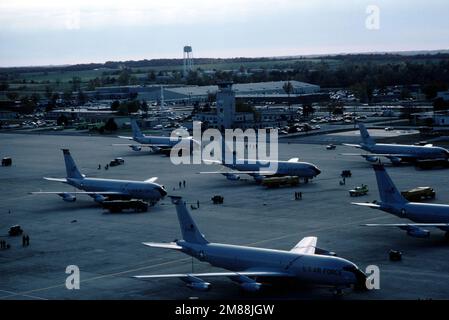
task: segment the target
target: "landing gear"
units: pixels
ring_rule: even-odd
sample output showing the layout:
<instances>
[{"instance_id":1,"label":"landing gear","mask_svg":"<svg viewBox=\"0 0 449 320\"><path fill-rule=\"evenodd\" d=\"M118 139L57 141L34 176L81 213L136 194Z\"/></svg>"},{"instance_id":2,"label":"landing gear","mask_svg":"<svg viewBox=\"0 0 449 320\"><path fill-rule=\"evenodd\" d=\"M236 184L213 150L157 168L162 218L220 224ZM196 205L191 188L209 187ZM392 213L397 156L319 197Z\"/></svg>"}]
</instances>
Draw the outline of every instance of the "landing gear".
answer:
<instances>
[{"instance_id":1,"label":"landing gear","mask_svg":"<svg viewBox=\"0 0 449 320\"><path fill-rule=\"evenodd\" d=\"M446 231L444 236L446 241L449 241L449 231Z\"/></svg>"},{"instance_id":2,"label":"landing gear","mask_svg":"<svg viewBox=\"0 0 449 320\"><path fill-rule=\"evenodd\" d=\"M343 296L343 289L341 288L337 288L339 287L335 288L332 291L332 293L334 297L338 297L338 298Z\"/></svg>"}]
</instances>

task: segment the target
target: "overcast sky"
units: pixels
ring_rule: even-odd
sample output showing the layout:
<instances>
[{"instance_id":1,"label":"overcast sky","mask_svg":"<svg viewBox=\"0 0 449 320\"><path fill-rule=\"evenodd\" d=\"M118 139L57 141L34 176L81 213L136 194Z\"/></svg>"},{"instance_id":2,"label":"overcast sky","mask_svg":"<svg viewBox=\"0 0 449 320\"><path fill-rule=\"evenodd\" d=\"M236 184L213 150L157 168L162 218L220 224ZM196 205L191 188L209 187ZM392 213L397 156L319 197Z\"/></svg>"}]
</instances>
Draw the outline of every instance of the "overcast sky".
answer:
<instances>
[{"instance_id":1,"label":"overcast sky","mask_svg":"<svg viewBox=\"0 0 449 320\"><path fill-rule=\"evenodd\" d=\"M194 57L252 57L354 52L419 50L449 49L449 0L370 0L153 0L12 0L0 0L0 66L11 66L63 64L158 58L181 58L183 45L192 45ZM367 5L376 5L380 10L380 28L375 30L366 29Z\"/></svg>"}]
</instances>

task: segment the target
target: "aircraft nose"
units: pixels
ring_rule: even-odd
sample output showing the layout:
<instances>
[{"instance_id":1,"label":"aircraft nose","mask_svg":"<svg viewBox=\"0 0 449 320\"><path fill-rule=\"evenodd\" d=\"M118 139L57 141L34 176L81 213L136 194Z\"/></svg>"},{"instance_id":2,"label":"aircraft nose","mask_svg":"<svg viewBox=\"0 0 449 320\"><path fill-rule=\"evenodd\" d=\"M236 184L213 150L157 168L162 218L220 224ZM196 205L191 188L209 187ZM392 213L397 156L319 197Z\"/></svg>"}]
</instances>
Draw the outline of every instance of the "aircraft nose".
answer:
<instances>
[{"instance_id":1,"label":"aircraft nose","mask_svg":"<svg viewBox=\"0 0 449 320\"><path fill-rule=\"evenodd\" d=\"M344 267L343 269L352 273L353 273L356 281L355 282L355 289L361 291L367 290L366 284L366 280L367 278L364 272L363 272L358 268L354 265L352 265L350 266Z\"/></svg>"},{"instance_id":2,"label":"aircraft nose","mask_svg":"<svg viewBox=\"0 0 449 320\"><path fill-rule=\"evenodd\" d=\"M313 168L313 169L316 174L316 176L320 174L321 172L321 170L316 167L315 165Z\"/></svg>"},{"instance_id":3,"label":"aircraft nose","mask_svg":"<svg viewBox=\"0 0 449 320\"><path fill-rule=\"evenodd\" d=\"M162 198L166 196L167 194L167 193L164 187L162 186L160 187L158 187L157 190L160 194Z\"/></svg>"},{"instance_id":4,"label":"aircraft nose","mask_svg":"<svg viewBox=\"0 0 449 320\"><path fill-rule=\"evenodd\" d=\"M367 290L366 283L367 276L359 269L354 269L353 272L355 276L356 280L355 287L356 290L363 291Z\"/></svg>"}]
</instances>

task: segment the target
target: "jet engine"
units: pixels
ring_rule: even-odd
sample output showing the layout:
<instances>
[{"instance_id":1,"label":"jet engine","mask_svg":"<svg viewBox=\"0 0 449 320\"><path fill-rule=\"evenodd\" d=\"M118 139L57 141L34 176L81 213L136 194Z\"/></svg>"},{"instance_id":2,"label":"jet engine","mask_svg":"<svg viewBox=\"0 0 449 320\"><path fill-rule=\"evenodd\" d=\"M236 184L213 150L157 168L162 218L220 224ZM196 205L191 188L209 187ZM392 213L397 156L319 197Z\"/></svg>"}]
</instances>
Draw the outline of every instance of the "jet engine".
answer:
<instances>
[{"instance_id":1,"label":"jet engine","mask_svg":"<svg viewBox=\"0 0 449 320\"><path fill-rule=\"evenodd\" d=\"M189 276L180 279L185 282L190 289L197 291L208 291L210 288L211 284L197 277L189 275Z\"/></svg>"},{"instance_id":2,"label":"jet engine","mask_svg":"<svg viewBox=\"0 0 449 320\"><path fill-rule=\"evenodd\" d=\"M262 286L262 284L257 282L244 282L240 284L240 287L244 290L250 292L255 292L260 290Z\"/></svg>"},{"instance_id":3,"label":"jet engine","mask_svg":"<svg viewBox=\"0 0 449 320\"><path fill-rule=\"evenodd\" d=\"M394 164L400 164L401 162L401 158L395 157L389 157L389 160Z\"/></svg>"},{"instance_id":4,"label":"jet engine","mask_svg":"<svg viewBox=\"0 0 449 320\"><path fill-rule=\"evenodd\" d=\"M379 158L375 156L366 156L365 159L370 162L374 162L372 163L378 162Z\"/></svg>"},{"instance_id":5,"label":"jet engine","mask_svg":"<svg viewBox=\"0 0 449 320\"><path fill-rule=\"evenodd\" d=\"M134 151L141 151L142 147L141 149L141 146L135 145L131 145L130 148Z\"/></svg>"},{"instance_id":6,"label":"jet engine","mask_svg":"<svg viewBox=\"0 0 449 320\"><path fill-rule=\"evenodd\" d=\"M230 173L224 173L226 174L222 174L229 180L236 181L236 180L240 180L240 176L238 174Z\"/></svg>"},{"instance_id":7,"label":"jet engine","mask_svg":"<svg viewBox=\"0 0 449 320\"><path fill-rule=\"evenodd\" d=\"M70 202L75 202L76 200L76 196L72 194L68 193L63 193L59 195L62 197L63 201Z\"/></svg>"},{"instance_id":8,"label":"jet engine","mask_svg":"<svg viewBox=\"0 0 449 320\"><path fill-rule=\"evenodd\" d=\"M210 289L211 284L207 282L190 282L192 283L188 283L187 286L188 287L193 290L198 291L209 291Z\"/></svg>"},{"instance_id":9,"label":"jet engine","mask_svg":"<svg viewBox=\"0 0 449 320\"><path fill-rule=\"evenodd\" d=\"M94 196L94 201L98 203L101 203L105 201L106 199L107 198L102 195L98 194L97 194L95 195Z\"/></svg>"},{"instance_id":10,"label":"jet engine","mask_svg":"<svg viewBox=\"0 0 449 320\"><path fill-rule=\"evenodd\" d=\"M430 235L430 231L418 228L415 228L407 230L407 235L408 235L412 237L421 238L428 238Z\"/></svg>"}]
</instances>

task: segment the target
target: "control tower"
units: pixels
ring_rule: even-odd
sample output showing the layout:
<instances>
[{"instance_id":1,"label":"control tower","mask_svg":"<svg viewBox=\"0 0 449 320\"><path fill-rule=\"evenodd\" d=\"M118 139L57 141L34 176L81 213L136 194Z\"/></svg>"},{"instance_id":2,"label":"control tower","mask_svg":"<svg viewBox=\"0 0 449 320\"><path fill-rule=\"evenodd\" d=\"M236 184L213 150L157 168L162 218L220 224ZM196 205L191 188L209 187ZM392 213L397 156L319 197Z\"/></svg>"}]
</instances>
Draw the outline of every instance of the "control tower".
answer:
<instances>
[{"instance_id":1,"label":"control tower","mask_svg":"<svg viewBox=\"0 0 449 320\"><path fill-rule=\"evenodd\" d=\"M187 75L193 68L193 58L192 47L190 46L184 46L183 51L183 72L184 76L188 76Z\"/></svg>"},{"instance_id":2,"label":"control tower","mask_svg":"<svg viewBox=\"0 0 449 320\"><path fill-rule=\"evenodd\" d=\"M235 93L232 87L233 82L222 82L218 84L219 89L216 96L217 110L217 120L221 130L232 128L235 116L236 111L235 104Z\"/></svg>"}]
</instances>

